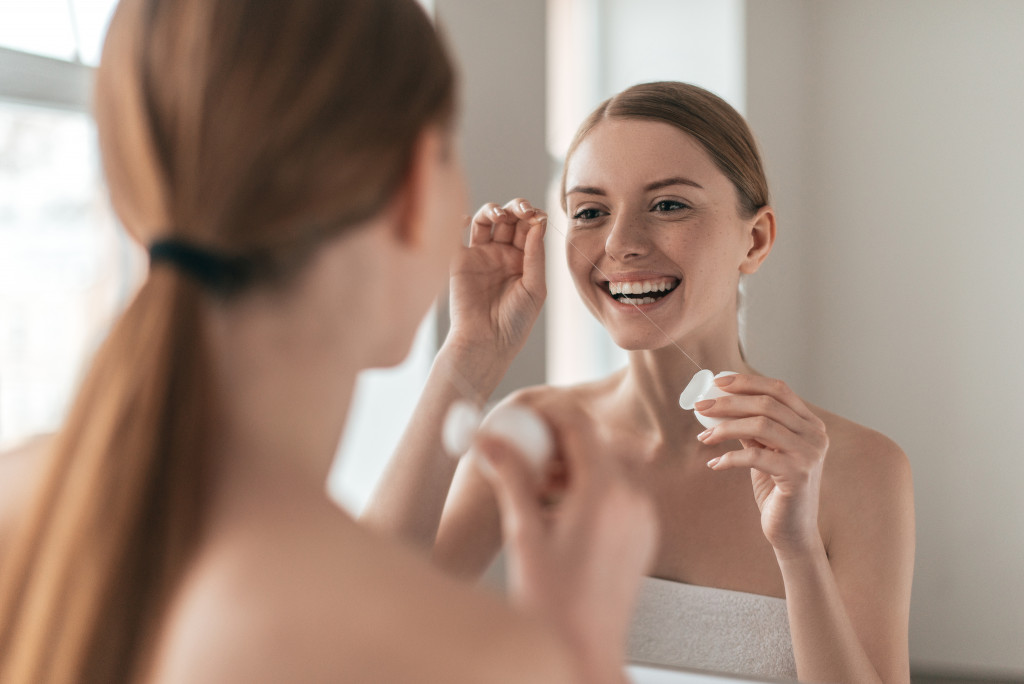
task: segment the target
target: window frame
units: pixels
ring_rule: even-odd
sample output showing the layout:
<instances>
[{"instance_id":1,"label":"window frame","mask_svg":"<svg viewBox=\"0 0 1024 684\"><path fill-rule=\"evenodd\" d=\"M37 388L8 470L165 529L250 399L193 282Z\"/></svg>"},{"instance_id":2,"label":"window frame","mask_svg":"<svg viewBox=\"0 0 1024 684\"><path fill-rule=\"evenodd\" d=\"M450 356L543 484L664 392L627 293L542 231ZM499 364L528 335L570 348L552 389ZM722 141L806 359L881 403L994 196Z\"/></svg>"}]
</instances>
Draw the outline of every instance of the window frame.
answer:
<instances>
[{"instance_id":1,"label":"window frame","mask_svg":"<svg viewBox=\"0 0 1024 684\"><path fill-rule=\"evenodd\" d=\"M33 54L0 46L0 100L43 107L86 113L91 113L91 95L95 69L87 65Z\"/></svg>"}]
</instances>

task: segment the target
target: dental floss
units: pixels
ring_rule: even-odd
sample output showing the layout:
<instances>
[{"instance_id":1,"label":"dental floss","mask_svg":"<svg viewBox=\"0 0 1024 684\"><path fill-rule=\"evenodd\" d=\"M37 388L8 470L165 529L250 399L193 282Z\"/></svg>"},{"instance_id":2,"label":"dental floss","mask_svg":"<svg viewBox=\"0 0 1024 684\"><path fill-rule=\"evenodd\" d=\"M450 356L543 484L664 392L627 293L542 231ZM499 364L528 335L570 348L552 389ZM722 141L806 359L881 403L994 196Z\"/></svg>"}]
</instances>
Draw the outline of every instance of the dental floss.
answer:
<instances>
[{"instance_id":1,"label":"dental floss","mask_svg":"<svg viewBox=\"0 0 1024 684\"><path fill-rule=\"evenodd\" d=\"M454 458L459 458L469 450L474 435L480 426L483 416L482 411L474 404L468 400L460 399L453 402L450 407L443 425L442 436L442 443L447 453Z\"/></svg>"},{"instance_id":2,"label":"dental floss","mask_svg":"<svg viewBox=\"0 0 1024 684\"><path fill-rule=\"evenodd\" d=\"M527 459L531 467L538 473L542 471L544 466L553 457L554 443L550 428L535 410L521 405L503 404L487 415L479 427L479 432L503 438L517 448Z\"/></svg>"},{"instance_id":3,"label":"dental floss","mask_svg":"<svg viewBox=\"0 0 1024 684\"><path fill-rule=\"evenodd\" d=\"M461 458L467 454L475 464L485 470L489 470L489 464L470 451L475 434L488 434L506 440L521 453L535 472L541 474L546 463L553 457L554 440L549 427L536 411L525 406L510 404L501 405L481 420L482 413L475 405L465 400L456 400L450 407L442 429L442 442L448 454L454 458Z\"/></svg>"},{"instance_id":4,"label":"dental floss","mask_svg":"<svg viewBox=\"0 0 1024 684\"><path fill-rule=\"evenodd\" d=\"M694 375L690 382L681 394L679 402L681 407L687 410L693 410L696 418L705 428L710 428L724 422L725 418L707 416L696 410L693 406L698 402L709 399L715 399L730 394L715 384L714 379L737 373L730 371L724 371L715 375L709 370L702 370Z\"/></svg>"}]
</instances>

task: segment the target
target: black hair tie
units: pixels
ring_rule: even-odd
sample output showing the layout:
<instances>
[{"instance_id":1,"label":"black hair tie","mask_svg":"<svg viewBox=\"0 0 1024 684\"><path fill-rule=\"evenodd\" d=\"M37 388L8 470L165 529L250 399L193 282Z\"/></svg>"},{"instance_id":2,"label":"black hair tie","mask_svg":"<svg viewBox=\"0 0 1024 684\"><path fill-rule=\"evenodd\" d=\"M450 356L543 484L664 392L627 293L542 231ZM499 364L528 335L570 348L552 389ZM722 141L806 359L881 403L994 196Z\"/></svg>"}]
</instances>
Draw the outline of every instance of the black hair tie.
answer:
<instances>
[{"instance_id":1,"label":"black hair tie","mask_svg":"<svg viewBox=\"0 0 1024 684\"><path fill-rule=\"evenodd\" d=\"M148 248L151 265L165 263L192 277L207 289L220 294L231 294L246 286L251 279L252 269L249 260L243 257L227 255L173 238L155 240Z\"/></svg>"}]
</instances>

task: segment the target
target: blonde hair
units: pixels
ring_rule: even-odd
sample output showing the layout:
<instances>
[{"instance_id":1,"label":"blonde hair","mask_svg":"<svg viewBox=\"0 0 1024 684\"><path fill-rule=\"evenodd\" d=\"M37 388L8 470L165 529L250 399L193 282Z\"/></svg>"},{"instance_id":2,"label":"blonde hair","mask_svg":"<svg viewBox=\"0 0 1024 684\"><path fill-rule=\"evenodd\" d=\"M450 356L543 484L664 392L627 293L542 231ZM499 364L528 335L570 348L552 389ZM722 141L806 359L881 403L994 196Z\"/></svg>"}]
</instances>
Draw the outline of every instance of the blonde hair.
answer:
<instances>
[{"instance_id":1,"label":"blonde hair","mask_svg":"<svg viewBox=\"0 0 1024 684\"><path fill-rule=\"evenodd\" d=\"M166 603L202 534L210 457L208 446L217 399L210 385L201 311L213 300L228 301L255 287L285 287L323 242L379 212L404 181L416 139L429 124L448 125L454 109L454 76L451 61L426 15L414 0L122 0L112 21L97 76L96 113L102 155L113 204L126 228L143 243L169 239L244 268L244 279L225 289L159 262L97 354L50 455L47 473L0 572L0 680L6 683L126 682L142 677Z\"/></svg>"}]
</instances>

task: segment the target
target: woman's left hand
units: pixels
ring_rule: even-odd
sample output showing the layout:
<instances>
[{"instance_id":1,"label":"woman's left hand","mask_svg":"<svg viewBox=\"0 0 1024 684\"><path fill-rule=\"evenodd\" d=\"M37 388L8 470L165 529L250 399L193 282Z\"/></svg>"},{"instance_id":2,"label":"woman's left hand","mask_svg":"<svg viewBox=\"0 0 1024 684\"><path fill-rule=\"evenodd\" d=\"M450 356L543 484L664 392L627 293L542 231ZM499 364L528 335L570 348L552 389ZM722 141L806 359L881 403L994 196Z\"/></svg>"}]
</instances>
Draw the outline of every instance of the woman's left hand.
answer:
<instances>
[{"instance_id":1,"label":"woman's left hand","mask_svg":"<svg viewBox=\"0 0 1024 684\"><path fill-rule=\"evenodd\" d=\"M822 547L818 524L819 497L823 466L829 443L825 425L785 383L779 380L748 374L735 374L716 379L716 384L728 392L727 396L698 403L696 407L702 414L725 419L722 423L702 433L698 438L706 445L716 445L739 439L743 449L728 452L707 463L715 471L736 468L750 468L755 499L761 513L762 530L780 558L804 555Z\"/></svg>"}]
</instances>

